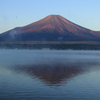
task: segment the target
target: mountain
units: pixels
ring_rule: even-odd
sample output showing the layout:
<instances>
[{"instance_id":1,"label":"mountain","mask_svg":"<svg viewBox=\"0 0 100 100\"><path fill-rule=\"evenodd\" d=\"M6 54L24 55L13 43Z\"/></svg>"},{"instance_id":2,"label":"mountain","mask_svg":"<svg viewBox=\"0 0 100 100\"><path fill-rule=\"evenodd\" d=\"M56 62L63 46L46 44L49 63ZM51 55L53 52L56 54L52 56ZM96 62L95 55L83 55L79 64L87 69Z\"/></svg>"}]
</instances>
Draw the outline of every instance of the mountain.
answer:
<instances>
[{"instance_id":1,"label":"mountain","mask_svg":"<svg viewBox=\"0 0 100 100\"><path fill-rule=\"evenodd\" d=\"M93 41L97 40L96 41L100 39L100 32L93 31L89 29L85 28L71 22L63 17L59 15L50 15L38 21L23 27L18 27L8 31L1 34L0 35L0 40L3 41Z\"/></svg>"}]
</instances>

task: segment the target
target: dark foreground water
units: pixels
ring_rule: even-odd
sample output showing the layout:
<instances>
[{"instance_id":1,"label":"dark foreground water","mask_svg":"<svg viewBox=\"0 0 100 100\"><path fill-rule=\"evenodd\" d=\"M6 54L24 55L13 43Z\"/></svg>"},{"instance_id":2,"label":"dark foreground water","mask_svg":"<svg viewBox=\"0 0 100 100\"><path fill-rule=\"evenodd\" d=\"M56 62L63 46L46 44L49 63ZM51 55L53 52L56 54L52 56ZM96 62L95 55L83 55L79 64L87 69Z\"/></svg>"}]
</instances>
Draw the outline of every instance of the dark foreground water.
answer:
<instances>
[{"instance_id":1,"label":"dark foreground water","mask_svg":"<svg viewBox=\"0 0 100 100\"><path fill-rule=\"evenodd\" d=\"M100 51L74 51L68 50L68 51L44 50L0 50L0 100L100 100Z\"/></svg>"}]
</instances>

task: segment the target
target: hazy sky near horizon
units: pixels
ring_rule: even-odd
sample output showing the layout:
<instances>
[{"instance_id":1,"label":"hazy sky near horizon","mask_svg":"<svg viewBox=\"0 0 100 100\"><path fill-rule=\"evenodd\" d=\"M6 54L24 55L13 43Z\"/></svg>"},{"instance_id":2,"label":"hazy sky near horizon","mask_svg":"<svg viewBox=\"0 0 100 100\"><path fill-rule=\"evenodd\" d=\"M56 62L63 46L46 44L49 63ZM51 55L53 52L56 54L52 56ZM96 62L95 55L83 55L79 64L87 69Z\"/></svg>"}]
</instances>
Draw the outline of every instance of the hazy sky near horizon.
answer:
<instances>
[{"instance_id":1,"label":"hazy sky near horizon","mask_svg":"<svg viewBox=\"0 0 100 100\"><path fill-rule=\"evenodd\" d=\"M7 31L16 27L19 27L24 26L39 20L47 16L52 14L59 15L60 15L73 22L77 24L86 28L88 28L92 30L99 31L100 31L100 0L0 0L0 33Z\"/></svg>"}]
</instances>

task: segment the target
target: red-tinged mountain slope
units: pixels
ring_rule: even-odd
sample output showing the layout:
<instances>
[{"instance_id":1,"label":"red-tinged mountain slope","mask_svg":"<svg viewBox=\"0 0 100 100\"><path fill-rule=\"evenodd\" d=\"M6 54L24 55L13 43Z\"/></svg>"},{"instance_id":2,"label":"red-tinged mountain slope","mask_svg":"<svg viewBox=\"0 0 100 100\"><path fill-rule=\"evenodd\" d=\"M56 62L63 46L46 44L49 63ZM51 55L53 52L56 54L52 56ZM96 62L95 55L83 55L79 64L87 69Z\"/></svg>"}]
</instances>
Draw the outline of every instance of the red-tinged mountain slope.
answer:
<instances>
[{"instance_id":1,"label":"red-tinged mountain slope","mask_svg":"<svg viewBox=\"0 0 100 100\"><path fill-rule=\"evenodd\" d=\"M18 27L6 32L2 33L0 36L0 40L3 41L13 41L11 40L16 41L91 41L91 40L95 41L99 41L100 37L100 32L93 31L80 26L73 23L69 21L63 17L59 15L50 15L38 21L23 27Z\"/></svg>"}]
</instances>

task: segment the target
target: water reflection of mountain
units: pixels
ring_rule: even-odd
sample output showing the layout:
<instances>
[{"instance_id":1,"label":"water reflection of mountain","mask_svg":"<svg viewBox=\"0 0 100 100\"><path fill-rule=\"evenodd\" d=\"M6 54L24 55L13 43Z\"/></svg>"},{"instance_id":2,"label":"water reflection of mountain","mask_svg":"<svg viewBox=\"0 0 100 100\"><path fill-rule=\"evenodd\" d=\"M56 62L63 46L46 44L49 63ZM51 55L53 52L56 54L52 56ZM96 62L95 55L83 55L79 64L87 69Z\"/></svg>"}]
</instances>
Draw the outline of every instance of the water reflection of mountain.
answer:
<instances>
[{"instance_id":1,"label":"water reflection of mountain","mask_svg":"<svg viewBox=\"0 0 100 100\"><path fill-rule=\"evenodd\" d=\"M40 64L26 65L22 65L14 67L17 72L20 73L24 73L30 75L33 79L34 77L39 79L43 81L42 82L47 84L48 85L62 85L64 81L65 82L66 82L72 78L76 76L89 71L94 70L94 68L97 69L96 67L100 68L97 66L100 65L100 63L98 61L94 60L88 60L80 61L80 60L76 62L70 62L72 61L65 63L59 63L61 62L54 63Z\"/></svg>"},{"instance_id":2,"label":"water reflection of mountain","mask_svg":"<svg viewBox=\"0 0 100 100\"><path fill-rule=\"evenodd\" d=\"M63 82L67 81L73 77L74 77L83 72L83 71L82 67L74 65L62 65L64 64L51 65L53 66L44 64L42 65L29 65L21 66L17 66L15 70L19 73L22 73L23 72L29 75L33 78L35 77L41 80L48 85L62 85L63 83Z\"/></svg>"}]
</instances>

